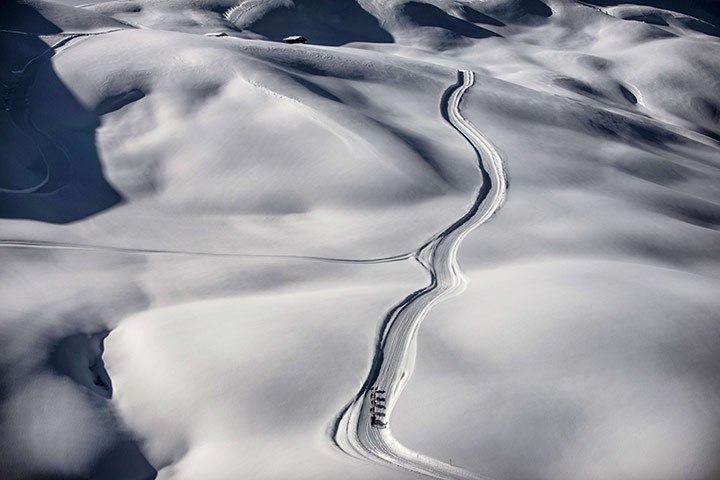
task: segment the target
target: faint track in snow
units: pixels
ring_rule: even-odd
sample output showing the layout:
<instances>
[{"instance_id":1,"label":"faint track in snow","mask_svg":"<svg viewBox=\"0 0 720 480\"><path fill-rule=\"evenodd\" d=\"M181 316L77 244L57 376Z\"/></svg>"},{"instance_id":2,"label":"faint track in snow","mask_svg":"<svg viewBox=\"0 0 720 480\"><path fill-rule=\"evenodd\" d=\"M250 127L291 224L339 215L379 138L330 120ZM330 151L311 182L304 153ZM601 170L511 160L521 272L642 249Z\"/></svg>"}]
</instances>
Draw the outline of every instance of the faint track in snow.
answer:
<instances>
[{"instance_id":1,"label":"faint track in snow","mask_svg":"<svg viewBox=\"0 0 720 480\"><path fill-rule=\"evenodd\" d=\"M477 192L473 204L461 218L432 238L415 252L415 258L430 274L430 283L425 287L410 294L388 312L382 321L370 371L362 388L337 416L329 432L335 445L349 455L378 463L397 466L418 473L442 479L484 479L488 478L415 452L403 446L393 437L390 423L393 408L412 373L414 365L417 334L420 324L434 304L464 290L466 283L457 262L457 248L468 233L491 218L499 209L505 200L508 183L503 160L499 153L472 125L460 112L460 104L465 93L475 82L474 72L462 69L457 83L448 89L441 102L444 117L472 146L477 154L482 183ZM389 427L380 430L372 426L370 415L370 390L373 385L386 392L385 417Z\"/></svg>"},{"instance_id":2,"label":"faint track in snow","mask_svg":"<svg viewBox=\"0 0 720 480\"><path fill-rule=\"evenodd\" d=\"M43 33L29 32L7 29L0 29L0 33L6 33L36 37L70 37L91 36L95 36L114 32L128 29L119 27L112 29L95 32L65 32Z\"/></svg>"},{"instance_id":3,"label":"faint track in snow","mask_svg":"<svg viewBox=\"0 0 720 480\"><path fill-rule=\"evenodd\" d=\"M125 254L150 255L212 257L225 258L260 259L277 259L306 260L330 263L373 264L387 263L408 260L414 257L414 252L400 254L392 256L364 259L357 259L300 255L278 254L249 254L226 252L208 252L179 250L157 249L129 248L101 245L60 242L28 241L20 240L0 240L0 248L16 248L62 250L102 251Z\"/></svg>"}]
</instances>

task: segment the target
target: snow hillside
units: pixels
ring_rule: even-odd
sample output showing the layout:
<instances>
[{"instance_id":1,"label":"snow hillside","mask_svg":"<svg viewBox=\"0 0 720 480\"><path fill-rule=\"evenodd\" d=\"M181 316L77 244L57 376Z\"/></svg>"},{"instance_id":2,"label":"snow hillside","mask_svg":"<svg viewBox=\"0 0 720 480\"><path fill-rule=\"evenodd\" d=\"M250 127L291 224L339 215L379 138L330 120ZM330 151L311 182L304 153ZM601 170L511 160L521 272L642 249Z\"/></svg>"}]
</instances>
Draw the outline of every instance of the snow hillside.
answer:
<instances>
[{"instance_id":1,"label":"snow hillside","mask_svg":"<svg viewBox=\"0 0 720 480\"><path fill-rule=\"evenodd\" d=\"M405 478L712 480L720 476L720 349L720 4L715 0L149 0L79 1L11 0L0 3L0 78L3 90L0 134L0 478L126 480ZM307 44L282 43L290 35L303 35Z\"/></svg>"}]
</instances>

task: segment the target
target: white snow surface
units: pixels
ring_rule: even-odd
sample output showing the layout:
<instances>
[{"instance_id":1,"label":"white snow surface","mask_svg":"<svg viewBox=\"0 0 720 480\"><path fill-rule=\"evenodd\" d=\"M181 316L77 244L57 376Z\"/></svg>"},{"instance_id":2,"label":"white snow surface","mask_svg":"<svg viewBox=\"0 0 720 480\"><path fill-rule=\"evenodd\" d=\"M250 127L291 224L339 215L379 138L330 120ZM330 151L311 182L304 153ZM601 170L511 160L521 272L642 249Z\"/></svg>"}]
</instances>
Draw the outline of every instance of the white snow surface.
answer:
<instances>
[{"instance_id":1,"label":"white snow surface","mask_svg":"<svg viewBox=\"0 0 720 480\"><path fill-rule=\"evenodd\" d=\"M101 2L13 0L0 4L0 78L2 86L0 177L0 478L119 480L330 479L489 478L497 480L713 480L720 473L720 234L720 4L716 1L630 0L120 0ZM371 386L387 391L386 429L375 428L370 421ZM286 45L281 40L292 34L308 38L308 44Z\"/></svg>"}]
</instances>

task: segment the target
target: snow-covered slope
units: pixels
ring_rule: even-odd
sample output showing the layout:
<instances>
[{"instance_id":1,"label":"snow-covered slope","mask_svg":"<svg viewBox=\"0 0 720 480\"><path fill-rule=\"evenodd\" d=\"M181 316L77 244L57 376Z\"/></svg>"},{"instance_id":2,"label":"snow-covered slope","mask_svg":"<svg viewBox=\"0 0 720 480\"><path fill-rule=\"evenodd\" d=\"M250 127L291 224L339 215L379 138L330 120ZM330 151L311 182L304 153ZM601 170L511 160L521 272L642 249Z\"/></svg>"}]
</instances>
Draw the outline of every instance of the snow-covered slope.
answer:
<instances>
[{"instance_id":1,"label":"snow-covered slope","mask_svg":"<svg viewBox=\"0 0 720 480\"><path fill-rule=\"evenodd\" d=\"M415 478L414 472L441 478L546 479L713 479L720 469L715 449L719 438L718 334L720 237L720 5L714 0L575 1L571 0L119 0L80 6L74 1L13 0L0 5L0 78L2 86L0 173L0 478L187 479ZM284 44L282 37L306 36L308 44ZM386 404L379 405L372 386L384 392Z\"/></svg>"}]
</instances>

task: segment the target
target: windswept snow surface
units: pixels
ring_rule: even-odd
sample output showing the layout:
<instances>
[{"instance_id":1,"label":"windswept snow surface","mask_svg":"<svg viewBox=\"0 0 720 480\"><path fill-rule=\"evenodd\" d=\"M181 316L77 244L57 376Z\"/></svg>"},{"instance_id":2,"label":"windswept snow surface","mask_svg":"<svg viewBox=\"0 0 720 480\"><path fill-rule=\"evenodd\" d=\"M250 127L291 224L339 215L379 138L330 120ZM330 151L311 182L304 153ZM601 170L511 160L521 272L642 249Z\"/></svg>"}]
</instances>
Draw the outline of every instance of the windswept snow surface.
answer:
<instances>
[{"instance_id":1,"label":"windswept snow surface","mask_svg":"<svg viewBox=\"0 0 720 480\"><path fill-rule=\"evenodd\" d=\"M13 0L0 3L0 73L3 107L0 112L0 476L4 479L395 479L428 478L712 480L720 473L720 274L720 6L717 1L637 0L129 0L100 2ZM386 428L371 426L372 387L384 391ZM296 34L309 39L305 45L286 45L280 40Z\"/></svg>"}]
</instances>

